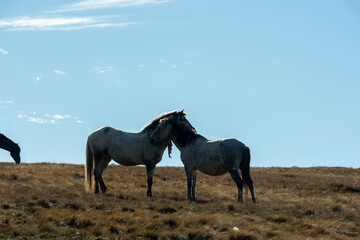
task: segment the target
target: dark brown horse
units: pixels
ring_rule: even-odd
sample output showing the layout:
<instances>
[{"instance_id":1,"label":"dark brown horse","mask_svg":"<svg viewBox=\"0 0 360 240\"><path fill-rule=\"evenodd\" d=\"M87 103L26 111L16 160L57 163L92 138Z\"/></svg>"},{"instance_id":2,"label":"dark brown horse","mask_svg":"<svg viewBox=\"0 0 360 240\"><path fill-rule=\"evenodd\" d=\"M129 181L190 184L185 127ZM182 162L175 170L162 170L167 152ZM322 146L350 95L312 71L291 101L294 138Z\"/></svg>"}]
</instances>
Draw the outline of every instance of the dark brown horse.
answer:
<instances>
[{"instance_id":1,"label":"dark brown horse","mask_svg":"<svg viewBox=\"0 0 360 240\"><path fill-rule=\"evenodd\" d=\"M0 148L6 150L10 152L10 154L16 163L19 164L21 161L20 156L20 152L21 150L19 146L10 139L8 138L4 135L0 133Z\"/></svg>"}]
</instances>

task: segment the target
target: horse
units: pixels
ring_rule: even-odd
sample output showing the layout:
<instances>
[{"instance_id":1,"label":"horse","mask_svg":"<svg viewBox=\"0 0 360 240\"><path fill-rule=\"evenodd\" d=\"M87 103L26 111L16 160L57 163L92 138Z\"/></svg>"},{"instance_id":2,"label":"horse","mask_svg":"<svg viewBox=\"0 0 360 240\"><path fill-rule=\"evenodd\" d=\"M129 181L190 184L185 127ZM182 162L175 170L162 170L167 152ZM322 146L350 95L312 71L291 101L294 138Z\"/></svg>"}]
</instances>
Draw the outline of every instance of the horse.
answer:
<instances>
[{"instance_id":1,"label":"horse","mask_svg":"<svg viewBox=\"0 0 360 240\"><path fill-rule=\"evenodd\" d=\"M123 166L145 165L147 174L147 196L150 197L152 196L151 188L153 183L153 172L157 163L161 161L164 152L167 146L169 157L171 157L171 142L169 139L165 139L156 143L151 143L149 139L150 134L156 129L161 119L172 117L174 119L175 119L186 114L182 111L175 110L167 113L164 113L154 119L148 124L142 128L140 132L134 133L126 132L109 127L103 127L89 134L87 139L86 150L85 175L85 188L87 192L95 192L95 194L99 194L99 185L103 193L105 193L107 188L102 178L102 173L112 159Z\"/></svg>"},{"instance_id":2,"label":"horse","mask_svg":"<svg viewBox=\"0 0 360 240\"><path fill-rule=\"evenodd\" d=\"M21 160L20 156L20 152L21 150L18 144L14 143L11 139L8 138L4 135L0 133L0 148L5 150L9 151L11 156L16 163L16 164L20 164Z\"/></svg>"},{"instance_id":3,"label":"horse","mask_svg":"<svg viewBox=\"0 0 360 240\"><path fill-rule=\"evenodd\" d=\"M227 139L209 140L201 135L196 133L195 129L191 130L185 125L183 120L185 117L176 119L170 116L170 118L162 119L156 130L151 134L150 138L151 142L155 143L170 139L174 143L181 153L181 160L184 165L187 178L187 199L191 200L195 198L195 191L197 174L197 170L212 176L218 176L229 172L236 184L238 189L238 202L243 202L243 180L251 191L252 202L256 203L253 187L253 182L250 175L250 149L243 143L235 139ZM239 169L242 171L242 180L239 174Z\"/></svg>"}]
</instances>

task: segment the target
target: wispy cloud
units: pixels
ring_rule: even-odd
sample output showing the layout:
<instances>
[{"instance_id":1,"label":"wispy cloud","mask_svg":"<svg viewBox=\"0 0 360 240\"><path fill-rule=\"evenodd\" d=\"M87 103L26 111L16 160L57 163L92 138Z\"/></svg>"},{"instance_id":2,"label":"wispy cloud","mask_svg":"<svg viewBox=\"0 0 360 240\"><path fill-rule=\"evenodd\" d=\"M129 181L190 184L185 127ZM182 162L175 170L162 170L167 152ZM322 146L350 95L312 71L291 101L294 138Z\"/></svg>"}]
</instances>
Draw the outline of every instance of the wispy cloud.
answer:
<instances>
[{"instance_id":1,"label":"wispy cloud","mask_svg":"<svg viewBox=\"0 0 360 240\"><path fill-rule=\"evenodd\" d=\"M60 75L64 75L66 73L60 70L54 70L53 72L56 74Z\"/></svg>"},{"instance_id":2,"label":"wispy cloud","mask_svg":"<svg viewBox=\"0 0 360 240\"><path fill-rule=\"evenodd\" d=\"M113 67L95 67L94 70L95 72L101 74L103 73L114 72L114 71Z\"/></svg>"},{"instance_id":3,"label":"wispy cloud","mask_svg":"<svg viewBox=\"0 0 360 240\"><path fill-rule=\"evenodd\" d=\"M15 102L12 100L0 100L0 103L8 104L12 104Z\"/></svg>"},{"instance_id":4,"label":"wispy cloud","mask_svg":"<svg viewBox=\"0 0 360 240\"><path fill-rule=\"evenodd\" d=\"M0 47L0 53L3 55L5 55L9 53L5 50L1 48Z\"/></svg>"},{"instance_id":5,"label":"wispy cloud","mask_svg":"<svg viewBox=\"0 0 360 240\"><path fill-rule=\"evenodd\" d=\"M21 119L23 119L29 122L41 124L44 124L48 122L47 120L42 118L31 116L30 116L23 114L18 114L17 117Z\"/></svg>"},{"instance_id":6,"label":"wispy cloud","mask_svg":"<svg viewBox=\"0 0 360 240\"><path fill-rule=\"evenodd\" d=\"M134 22L124 22L120 23L115 21L117 20L113 17L33 17L24 16L10 19L0 19L0 28L3 28L8 31L42 31L61 30L66 31L86 29L93 28L121 27L127 26L136 23Z\"/></svg>"},{"instance_id":7,"label":"wispy cloud","mask_svg":"<svg viewBox=\"0 0 360 240\"><path fill-rule=\"evenodd\" d=\"M83 123L83 121L79 120L78 117L73 117L69 115L55 114L44 114L43 116L39 117L36 112L32 112L31 114L25 114L21 113L17 115L18 118L26 121L29 122L41 124L59 124L61 120L62 121L67 120L72 120L76 122L77 123Z\"/></svg>"},{"instance_id":8,"label":"wispy cloud","mask_svg":"<svg viewBox=\"0 0 360 240\"><path fill-rule=\"evenodd\" d=\"M112 8L117 8L135 6L143 5L148 4L157 4L167 2L170 0L86 0L84 1L80 1L76 3L68 5L66 5L57 10L50 12L67 12L72 11L91 10L95 9Z\"/></svg>"}]
</instances>

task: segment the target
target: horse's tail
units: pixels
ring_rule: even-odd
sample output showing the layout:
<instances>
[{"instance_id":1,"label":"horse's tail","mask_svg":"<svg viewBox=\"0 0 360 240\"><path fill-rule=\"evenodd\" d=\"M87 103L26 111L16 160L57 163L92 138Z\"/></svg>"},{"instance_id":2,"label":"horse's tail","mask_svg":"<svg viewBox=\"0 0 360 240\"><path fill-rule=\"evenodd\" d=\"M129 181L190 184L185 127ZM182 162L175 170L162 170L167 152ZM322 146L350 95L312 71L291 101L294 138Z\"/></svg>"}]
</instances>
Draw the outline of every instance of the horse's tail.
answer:
<instances>
[{"instance_id":1,"label":"horse's tail","mask_svg":"<svg viewBox=\"0 0 360 240\"><path fill-rule=\"evenodd\" d=\"M254 202L256 201L255 198L253 187L253 182L250 175L250 158L251 160L250 154L250 150L248 147L244 147L246 148L243 148L243 157L242 161L240 165L240 170L241 170L244 183L251 192L252 197L252 201Z\"/></svg>"},{"instance_id":2,"label":"horse's tail","mask_svg":"<svg viewBox=\"0 0 360 240\"><path fill-rule=\"evenodd\" d=\"M87 192L92 192L93 190L93 155L91 149L90 150L89 140L87 142L86 149L86 153L85 172L85 188Z\"/></svg>"},{"instance_id":3,"label":"horse's tail","mask_svg":"<svg viewBox=\"0 0 360 240\"><path fill-rule=\"evenodd\" d=\"M251 181L250 174L250 158L251 160L250 154L250 150L248 147L244 147L243 149L242 147L242 160L240 165L240 169L242 173L242 177L244 182L244 185L249 188L249 177Z\"/></svg>"}]
</instances>

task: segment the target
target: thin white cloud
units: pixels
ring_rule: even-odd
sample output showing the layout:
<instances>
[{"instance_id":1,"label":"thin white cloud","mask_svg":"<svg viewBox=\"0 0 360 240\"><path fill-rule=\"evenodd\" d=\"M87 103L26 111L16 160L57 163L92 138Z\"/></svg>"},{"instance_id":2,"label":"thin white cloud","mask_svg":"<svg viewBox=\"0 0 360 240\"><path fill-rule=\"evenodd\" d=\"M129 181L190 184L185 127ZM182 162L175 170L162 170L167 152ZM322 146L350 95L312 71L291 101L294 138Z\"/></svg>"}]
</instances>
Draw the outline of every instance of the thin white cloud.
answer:
<instances>
[{"instance_id":1,"label":"thin white cloud","mask_svg":"<svg viewBox=\"0 0 360 240\"><path fill-rule=\"evenodd\" d=\"M43 115L48 118L52 118L56 120L67 119L72 117L69 115L53 114L55 115L45 114Z\"/></svg>"},{"instance_id":2,"label":"thin white cloud","mask_svg":"<svg viewBox=\"0 0 360 240\"><path fill-rule=\"evenodd\" d=\"M83 0L85 1L80 1L76 3L64 6L57 10L50 12L66 12L73 11L90 10L108 8L117 8L135 6L143 5L148 4L157 4L161 3L168 2L168 0Z\"/></svg>"},{"instance_id":3,"label":"thin white cloud","mask_svg":"<svg viewBox=\"0 0 360 240\"><path fill-rule=\"evenodd\" d=\"M36 117L28 116L24 114L18 114L17 117L21 119L23 119L29 122L41 124L44 124L48 122L46 119Z\"/></svg>"},{"instance_id":4,"label":"thin white cloud","mask_svg":"<svg viewBox=\"0 0 360 240\"><path fill-rule=\"evenodd\" d=\"M64 75L66 73L60 70L54 70L53 72L56 74L60 75Z\"/></svg>"},{"instance_id":5,"label":"thin white cloud","mask_svg":"<svg viewBox=\"0 0 360 240\"><path fill-rule=\"evenodd\" d=\"M66 118L64 116L59 114L56 114L52 116L53 118L57 120L64 119Z\"/></svg>"},{"instance_id":6,"label":"thin white cloud","mask_svg":"<svg viewBox=\"0 0 360 240\"><path fill-rule=\"evenodd\" d=\"M59 121L64 121L68 119L72 120L77 123L83 123L83 121L79 120L78 117L73 117L69 115L65 114L66 115L58 114L52 114L54 115L48 114L44 114L43 117L40 117L34 116L38 114L36 112L32 112L32 113L28 115L21 113L20 112L17 116L17 118L22 119L28 122L36 123L41 124L58 124L61 122Z\"/></svg>"},{"instance_id":7,"label":"thin white cloud","mask_svg":"<svg viewBox=\"0 0 360 240\"><path fill-rule=\"evenodd\" d=\"M47 121L41 118L34 117L28 116L27 119L28 122L30 122L42 124L47 123Z\"/></svg>"},{"instance_id":8,"label":"thin white cloud","mask_svg":"<svg viewBox=\"0 0 360 240\"><path fill-rule=\"evenodd\" d=\"M12 100L0 100L0 103L8 104L12 104L15 102Z\"/></svg>"},{"instance_id":9,"label":"thin white cloud","mask_svg":"<svg viewBox=\"0 0 360 240\"><path fill-rule=\"evenodd\" d=\"M38 75L35 79L36 82L39 82L41 79L41 74L39 77Z\"/></svg>"},{"instance_id":10,"label":"thin white cloud","mask_svg":"<svg viewBox=\"0 0 360 240\"><path fill-rule=\"evenodd\" d=\"M94 70L95 72L100 74L103 73L110 72L114 72L114 71L113 67L95 67Z\"/></svg>"},{"instance_id":11,"label":"thin white cloud","mask_svg":"<svg viewBox=\"0 0 360 240\"><path fill-rule=\"evenodd\" d=\"M5 55L9 53L5 50L1 48L0 47L0 53L3 55Z\"/></svg>"},{"instance_id":12,"label":"thin white cloud","mask_svg":"<svg viewBox=\"0 0 360 240\"><path fill-rule=\"evenodd\" d=\"M11 19L0 19L0 28L3 28L8 31L44 31L61 30L65 31L78 30L93 28L121 27L123 27L136 23L134 22L124 22L122 23L116 22L116 19L108 17L32 17L24 16Z\"/></svg>"}]
</instances>

